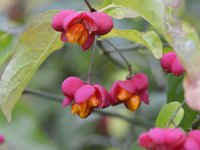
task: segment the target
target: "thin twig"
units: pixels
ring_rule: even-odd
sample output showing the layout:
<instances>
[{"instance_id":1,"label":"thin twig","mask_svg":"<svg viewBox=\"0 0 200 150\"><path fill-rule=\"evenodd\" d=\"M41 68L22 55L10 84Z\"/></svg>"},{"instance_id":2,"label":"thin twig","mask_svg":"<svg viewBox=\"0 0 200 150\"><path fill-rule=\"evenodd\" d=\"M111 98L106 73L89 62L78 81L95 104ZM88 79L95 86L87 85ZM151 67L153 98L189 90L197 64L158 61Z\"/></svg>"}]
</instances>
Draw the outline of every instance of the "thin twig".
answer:
<instances>
[{"instance_id":1,"label":"thin twig","mask_svg":"<svg viewBox=\"0 0 200 150\"><path fill-rule=\"evenodd\" d=\"M97 39L95 36L95 40L93 45L91 59L88 72L88 77L87 75L88 79L87 77L87 83L90 83L92 76L93 72L93 68L95 55L96 49Z\"/></svg>"},{"instance_id":2,"label":"thin twig","mask_svg":"<svg viewBox=\"0 0 200 150\"><path fill-rule=\"evenodd\" d=\"M62 103L63 97L59 95L54 94L47 92L37 90L28 88L26 88L23 93L24 94L31 94L46 98L47 99L60 103Z\"/></svg>"},{"instance_id":3,"label":"thin twig","mask_svg":"<svg viewBox=\"0 0 200 150\"><path fill-rule=\"evenodd\" d=\"M132 76L132 67L124 56L118 48L113 44L111 44L113 43L108 40L105 40L109 45L113 47L116 52L118 53L126 64L129 72L129 75L126 77L129 78Z\"/></svg>"},{"instance_id":4,"label":"thin twig","mask_svg":"<svg viewBox=\"0 0 200 150\"><path fill-rule=\"evenodd\" d=\"M84 1L88 7L91 13L92 12L96 12L96 8L95 10L91 5L88 0L84 0Z\"/></svg>"},{"instance_id":5,"label":"thin twig","mask_svg":"<svg viewBox=\"0 0 200 150\"><path fill-rule=\"evenodd\" d=\"M174 123L174 120L178 113L185 103L185 100L183 100L179 107L177 109L173 114L171 118L169 120L167 125L166 126L167 129L170 125L170 124L174 124L175 128L176 127L178 126Z\"/></svg>"},{"instance_id":6,"label":"thin twig","mask_svg":"<svg viewBox=\"0 0 200 150\"><path fill-rule=\"evenodd\" d=\"M116 113L109 112L105 112L98 110L94 110L95 113L101 116L107 116L112 117L119 118L128 122L132 124L134 124L148 128L151 127L153 127L153 124L149 122L148 122L145 120L139 119L135 120L137 119L132 119ZM54 101L60 103L62 103L63 98L62 96L50 93L37 90L28 88L26 88L23 93L26 94L31 94L46 98L46 99Z\"/></svg>"},{"instance_id":7,"label":"thin twig","mask_svg":"<svg viewBox=\"0 0 200 150\"><path fill-rule=\"evenodd\" d=\"M191 128L192 130L199 129L200 123L200 113L197 117L197 119L196 119L194 123L193 121Z\"/></svg>"},{"instance_id":8,"label":"thin twig","mask_svg":"<svg viewBox=\"0 0 200 150\"><path fill-rule=\"evenodd\" d=\"M97 43L100 49L102 50L103 54L105 54L113 63L122 68L124 68L124 65L123 65L112 57L111 56L109 53L107 55L107 51L105 47L102 42L103 41L97 41Z\"/></svg>"}]
</instances>

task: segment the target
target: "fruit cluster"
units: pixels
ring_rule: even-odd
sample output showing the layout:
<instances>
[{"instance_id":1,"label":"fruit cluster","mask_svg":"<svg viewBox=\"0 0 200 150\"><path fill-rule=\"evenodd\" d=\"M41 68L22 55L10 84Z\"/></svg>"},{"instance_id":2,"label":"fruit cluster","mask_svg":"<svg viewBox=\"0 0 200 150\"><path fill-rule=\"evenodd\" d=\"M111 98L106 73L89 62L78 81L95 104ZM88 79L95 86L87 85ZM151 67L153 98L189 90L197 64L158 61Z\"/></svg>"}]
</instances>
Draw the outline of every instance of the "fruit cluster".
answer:
<instances>
[{"instance_id":1,"label":"fruit cluster","mask_svg":"<svg viewBox=\"0 0 200 150\"><path fill-rule=\"evenodd\" d=\"M112 85L110 93L112 98L111 104L114 105L121 103L125 103L124 104L128 109L132 111L137 110L142 100L145 104L149 104L149 100L148 91L149 82L147 76L143 73L139 73L137 74L136 74L132 77L131 78L124 81L117 81Z\"/></svg>"},{"instance_id":2,"label":"fruit cluster","mask_svg":"<svg viewBox=\"0 0 200 150\"><path fill-rule=\"evenodd\" d=\"M111 17L104 13L100 12L76 12L73 10L63 10L61 11L55 15L52 21L52 25L53 29L57 31L62 33L61 36L61 40L64 42L68 42L72 44L75 43L79 43L77 44L81 45L83 50L88 50L92 45L94 41L95 37L95 35L103 35L109 32L113 27L113 22Z\"/></svg>"},{"instance_id":3,"label":"fruit cluster","mask_svg":"<svg viewBox=\"0 0 200 150\"><path fill-rule=\"evenodd\" d=\"M141 134L139 138L139 145L144 148L150 150L199 150L200 148L200 130L193 130L186 134L179 128L170 129L168 128L162 129L164 128L153 128L155 129L150 129L150 131L146 132Z\"/></svg>"},{"instance_id":4,"label":"fruit cluster","mask_svg":"<svg viewBox=\"0 0 200 150\"><path fill-rule=\"evenodd\" d=\"M65 96L62 104L64 108L65 107L71 104L72 113L77 115L81 118L86 118L92 113L95 108L100 108L98 109L106 108L111 105L115 106L121 103L123 103L127 109L133 111L137 110L142 102L149 105L149 100L148 89L149 83L148 79L146 75L142 73L138 73L124 81L120 80L115 82L112 86L110 92L109 92L102 86L98 84L94 84L86 83L78 77L71 76L64 80L62 84L62 91ZM94 41L96 35L103 35L111 31L113 27L113 22L111 17L101 12L78 12L71 10L62 10L55 15L52 21L52 25L53 29L61 33L61 40L65 42L73 43L77 43L82 46L82 49L85 50L89 49L92 45ZM168 53L164 54L160 61L163 69L168 73L172 73L177 76L183 74L184 70L177 57L173 51Z\"/></svg>"},{"instance_id":5,"label":"fruit cluster","mask_svg":"<svg viewBox=\"0 0 200 150\"><path fill-rule=\"evenodd\" d=\"M175 76L179 76L183 74L184 70L184 69L177 56L175 52L169 52L165 54L164 54L161 59L160 61L161 65L161 66L165 72L174 74Z\"/></svg>"},{"instance_id":6,"label":"fruit cluster","mask_svg":"<svg viewBox=\"0 0 200 150\"><path fill-rule=\"evenodd\" d=\"M64 80L62 84L62 91L65 96L65 98L62 103L63 107L65 107L71 104L71 110L73 114L77 114L80 118L85 118L89 116L95 108L97 108L101 109L109 107L111 105L116 105L122 103L126 106L129 110L134 111L138 109L140 105L141 101L142 101L147 104L149 103L148 92L148 86L149 84L148 79L146 75L142 73L139 73L127 80L123 81L118 81L113 84L111 89L109 93L103 86L102 86L98 84L94 84L84 83L84 81L77 77L71 76Z\"/></svg>"}]
</instances>

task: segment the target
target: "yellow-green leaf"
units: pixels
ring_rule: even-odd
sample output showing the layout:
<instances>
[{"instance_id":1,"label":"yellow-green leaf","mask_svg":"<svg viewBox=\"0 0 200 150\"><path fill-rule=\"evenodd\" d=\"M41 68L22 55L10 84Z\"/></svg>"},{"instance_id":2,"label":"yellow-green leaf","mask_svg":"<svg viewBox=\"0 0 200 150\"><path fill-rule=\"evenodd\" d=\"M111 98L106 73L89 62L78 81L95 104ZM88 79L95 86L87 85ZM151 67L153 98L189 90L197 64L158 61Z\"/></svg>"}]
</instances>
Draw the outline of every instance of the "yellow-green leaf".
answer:
<instances>
[{"instance_id":1,"label":"yellow-green leaf","mask_svg":"<svg viewBox=\"0 0 200 150\"><path fill-rule=\"evenodd\" d=\"M106 7L101 10L99 11L101 11L108 14L113 17L117 19L132 18L140 16L133 10L129 8L117 5L112 4Z\"/></svg>"},{"instance_id":2,"label":"yellow-green leaf","mask_svg":"<svg viewBox=\"0 0 200 150\"><path fill-rule=\"evenodd\" d=\"M153 54L156 58L160 58L162 55L162 43L159 37L156 33L152 31L146 32L141 32L134 30L125 30L113 29L112 31L105 35L100 38L104 39L108 38L117 37L124 38L129 40L146 46Z\"/></svg>"},{"instance_id":3,"label":"yellow-green leaf","mask_svg":"<svg viewBox=\"0 0 200 150\"><path fill-rule=\"evenodd\" d=\"M113 15L112 14L113 9L118 9L119 6L120 7L129 12L133 11L132 12L132 14L136 14L141 17L142 17L149 22L162 33L166 35L165 18L165 6L163 1L161 0L160 1L156 0L113 0L113 3L103 9L106 13L107 10L105 9L108 9L108 13L109 15ZM124 13L125 15L120 17L120 19L124 18L128 18L126 16L126 13ZM117 18L115 14L113 17L115 17ZM109 10L112 8L112 11L110 11ZM116 7L117 5L118 7ZM135 17L134 15L133 17Z\"/></svg>"},{"instance_id":4,"label":"yellow-green leaf","mask_svg":"<svg viewBox=\"0 0 200 150\"><path fill-rule=\"evenodd\" d=\"M2 76L0 83L0 103L2 110L8 121L11 121L11 114L13 109L15 105L19 99L25 87L28 83L31 78L39 67L47 58L51 53L63 46L63 44L59 39L60 34L54 31L51 27L51 22L52 18L58 11L49 11L38 16L34 18L28 27L21 36L19 40L14 49L15 53L13 57L6 68Z\"/></svg>"},{"instance_id":5,"label":"yellow-green leaf","mask_svg":"<svg viewBox=\"0 0 200 150\"><path fill-rule=\"evenodd\" d=\"M163 107L159 113L157 118L156 121L156 127L163 128L167 127L167 126L170 121L170 120L174 114L180 106L181 104L178 102L172 102L170 103L169 103L163 106ZM168 127L170 128L174 128L176 124L176 126L178 126L183 118L184 114L184 109L181 107L177 113L173 120L174 124L172 123L170 123Z\"/></svg>"}]
</instances>

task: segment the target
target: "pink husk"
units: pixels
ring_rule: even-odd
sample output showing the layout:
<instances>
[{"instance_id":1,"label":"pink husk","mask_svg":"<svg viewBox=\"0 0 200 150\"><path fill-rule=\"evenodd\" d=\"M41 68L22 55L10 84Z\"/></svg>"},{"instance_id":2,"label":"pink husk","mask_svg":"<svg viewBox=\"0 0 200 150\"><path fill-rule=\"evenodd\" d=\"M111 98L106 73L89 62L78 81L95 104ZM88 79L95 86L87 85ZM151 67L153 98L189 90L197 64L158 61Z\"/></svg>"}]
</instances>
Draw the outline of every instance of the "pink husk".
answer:
<instances>
[{"instance_id":1,"label":"pink husk","mask_svg":"<svg viewBox=\"0 0 200 150\"><path fill-rule=\"evenodd\" d=\"M93 44L95 39L95 35L94 34L90 34L86 42L84 42L86 43L82 45L82 48L84 51L89 49L90 47L91 49L92 44Z\"/></svg>"},{"instance_id":2,"label":"pink husk","mask_svg":"<svg viewBox=\"0 0 200 150\"><path fill-rule=\"evenodd\" d=\"M165 72L171 72L171 66L173 61L176 57L176 53L174 52L169 52L165 54L164 54L161 59L160 62L161 66Z\"/></svg>"},{"instance_id":3,"label":"pink husk","mask_svg":"<svg viewBox=\"0 0 200 150\"><path fill-rule=\"evenodd\" d=\"M104 13L100 12L93 12L92 14L95 16L98 22L97 24L98 26L98 30L94 33L98 35L102 35L106 34L112 30L113 26L113 21L111 17Z\"/></svg>"},{"instance_id":4,"label":"pink husk","mask_svg":"<svg viewBox=\"0 0 200 150\"><path fill-rule=\"evenodd\" d=\"M183 74L184 70L184 69L178 58L175 58L173 61L172 65L171 66L171 71L174 75L179 76Z\"/></svg>"},{"instance_id":5,"label":"pink husk","mask_svg":"<svg viewBox=\"0 0 200 150\"><path fill-rule=\"evenodd\" d=\"M139 93L139 96L141 100L142 101L146 104L149 104L149 97L148 90L146 90L144 91Z\"/></svg>"},{"instance_id":6,"label":"pink husk","mask_svg":"<svg viewBox=\"0 0 200 150\"><path fill-rule=\"evenodd\" d=\"M126 80L124 81L119 81L118 84L121 88L126 90L127 91L132 94L135 93L135 88L133 84L130 80Z\"/></svg>"},{"instance_id":7,"label":"pink husk","mask_svg":"<svg viewBox=\"0 0 200 150\"><path fill-rule=\"evenodd\" d=\"M119 81L117 81L113 83L111 89L110 88L111 101L111 105L116 105L120 103L120 101L118 101L117 96L117 94L119 90L119 84L118 86Z\"/></svg>"},{"instance_id":8,"label":"pink husk","mask_svg":"<svg viewBox=\"0 0 200 150\"><path fill-rule=\"evenodd\" d=\"M53 18L52 23L52 28L57 31L62 32L64 31L63 24L64 19L71 14L73 14L76 12L72 10L62 10L56 14Z\"/></svg>"},{"instance_id":9,"label":"pink husk","mask_svg":"<svg viewBox=\"0 0 200 150\"><path fill-rule=\"evenodd\" d=\"M79 78L74 76L73 76L66 78L62 83L62 84L61 88L64 95L73 99L75 93L77 89L81 87L83 84L84 86L84 82Z\"/></svg>"},{"instance_id":10,"label":"pink husk","mask_svg":"<svg viewBox=\"0 0 200 150\"><path fill-rule=\"evenodd\" d=\"M96 89L96 96L97 94L99 101L100 99L100 102L97 107L100 108L105 108L109 106L110 104L111 99L109 94L105 88L97 84L94 85L94 86Z\"/></svg>"},{"instance_id":11,"label":"pink husk","mask_svg":"<svg viewBox=\"0 0 200 150\"><path fill-rule=\"evenodd\" d=\"M80 103L85 102L85 101L90 99L95 93L96 92L95 88L91 85L90 84L86 84L84 85L77 90L75 94L75 102L79 104Z\"/></svg>"},{"instance_id":12,"label":"pink husk","mask_svg":"<svg viewBox=\"0 0 200 150\"><path fill-rule=\"evenodd\" d=\"M68 97L65 97L63 101L62 102L62 106L63 108L69 106L72 102L74 100Z\"/></svg>"},{"instance_id":13,"label":"pink husk","mask_svg":"<svg viewBox=\"0 0 200 150\"><path fill-rule=\"evenodd\" d=\"M146 74L142 73L138 73L134 75L131 79L131 80L133 83L135 87L136 91L143 91L148 89L149 84L148 77L147 78Z\"/></svg>"}]
</instances>

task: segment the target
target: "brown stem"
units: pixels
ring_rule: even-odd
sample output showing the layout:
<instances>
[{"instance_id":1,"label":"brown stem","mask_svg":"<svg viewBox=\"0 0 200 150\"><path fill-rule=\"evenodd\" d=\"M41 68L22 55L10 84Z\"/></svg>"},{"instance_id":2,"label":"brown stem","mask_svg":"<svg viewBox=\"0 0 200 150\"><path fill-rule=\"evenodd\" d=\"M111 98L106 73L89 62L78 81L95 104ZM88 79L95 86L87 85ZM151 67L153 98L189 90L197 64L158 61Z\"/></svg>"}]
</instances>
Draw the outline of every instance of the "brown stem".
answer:
<instances>
[{"instance_id":1,"label":"brown stem","mask_svg":"<svg viewBox=\"0 0 200 150\"><path fill-rule=\"evenodd\" d=\"M128 80L132 75L132 66L130 64L121 52L113 43L108 40L105 40L109 45L113 47L115 51L119 54L124 61L127 66L129 73L129 75L127 77Z\"/></svg>"},{"instance_id":2,"label":"brown stem","mask_svg":"<svg viewBox=\"0 0 200 150\"><path fill-rule=\"evenodd\" d=\"M95 39L92 50L92 54L90 63L87 77L87 83L90 83L92 77L93 71L94 61L96 49L97 40L95 36Z\"/></svg>"},{"instance_id":3,"label":"brown stem","mask_svg":"<svg viewBox=\"0 0 200 150\"><path fill-rule=\"evenodd\" d=\"M123 65L117 61L113 58L112 57L110 53L106 53L108 52L102 42L103 41L97 41L97 43L99 47L102 51L102 54L105 54L113 63L121 68L124 68L124 65Z\"/></svg>"},{"instance_id":4,"label":"brown stem","mask_svg":"<svg viewBox=\"0 0 200 150\"><path fill-rule=\"evenodd\" d=\"M84 1L88 7L91 13L92 12L96 12L96 8L95 10L88 1L89 0L84 0Z\"/></svg>"}]
</instances>

